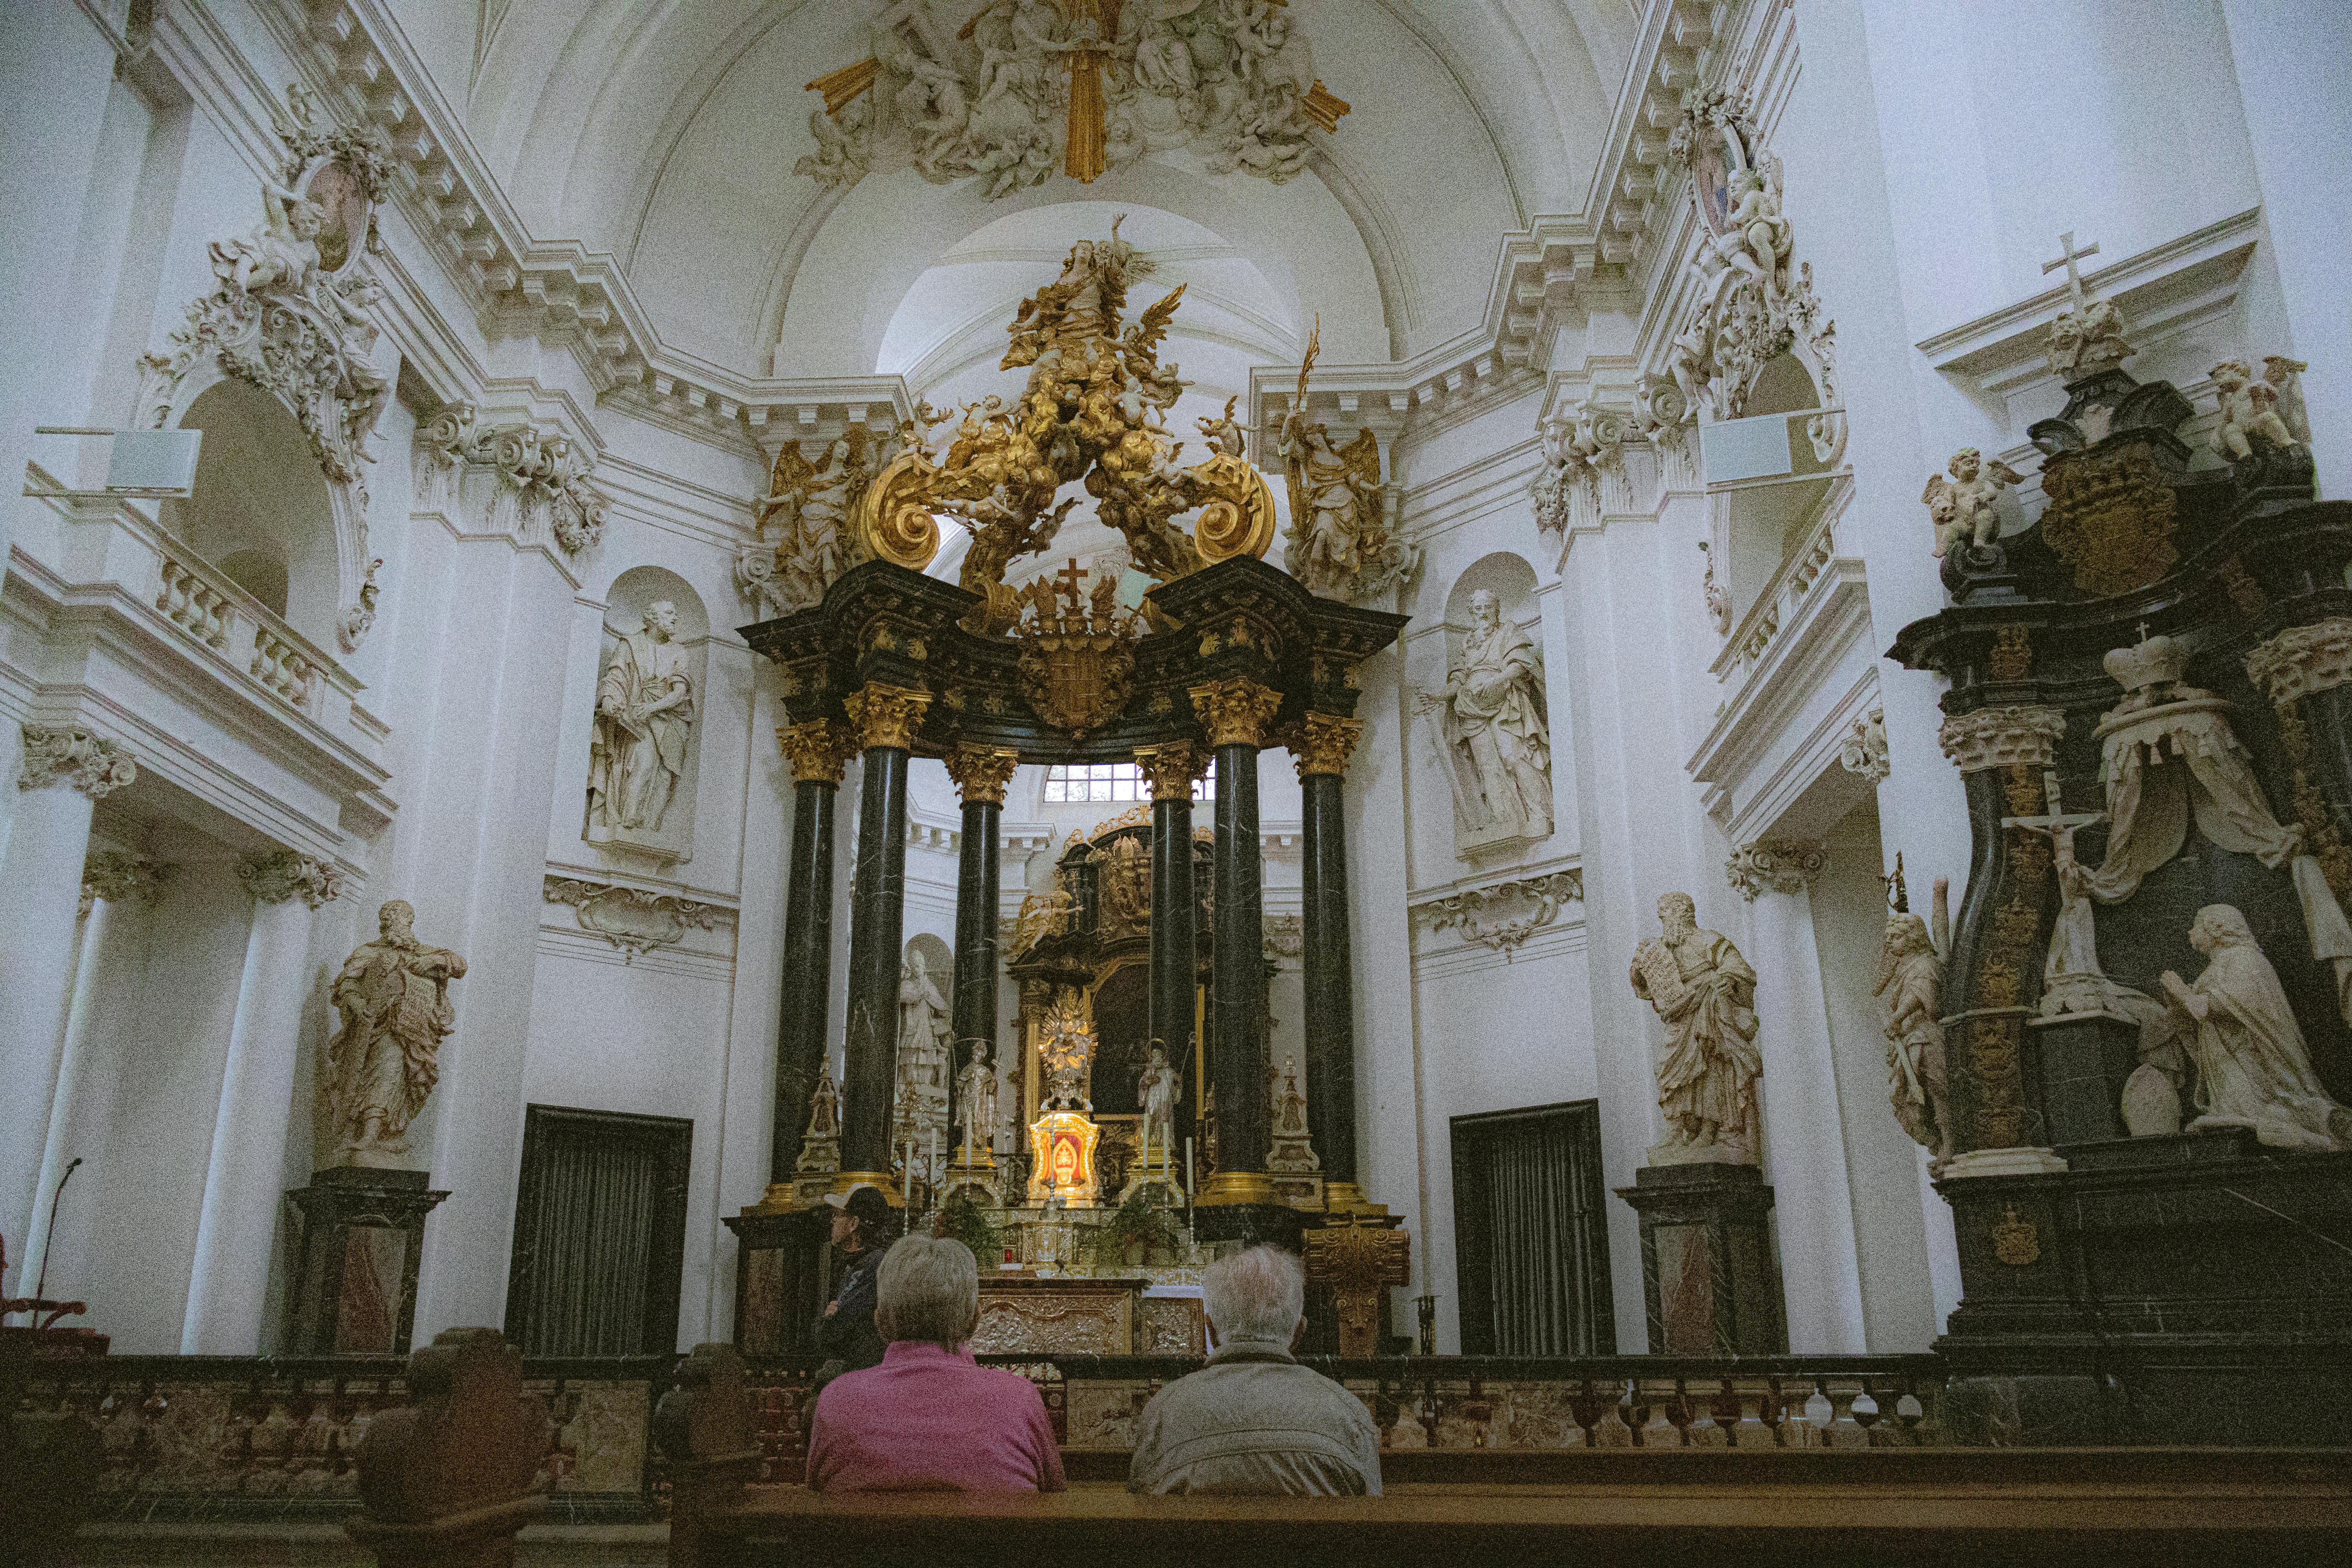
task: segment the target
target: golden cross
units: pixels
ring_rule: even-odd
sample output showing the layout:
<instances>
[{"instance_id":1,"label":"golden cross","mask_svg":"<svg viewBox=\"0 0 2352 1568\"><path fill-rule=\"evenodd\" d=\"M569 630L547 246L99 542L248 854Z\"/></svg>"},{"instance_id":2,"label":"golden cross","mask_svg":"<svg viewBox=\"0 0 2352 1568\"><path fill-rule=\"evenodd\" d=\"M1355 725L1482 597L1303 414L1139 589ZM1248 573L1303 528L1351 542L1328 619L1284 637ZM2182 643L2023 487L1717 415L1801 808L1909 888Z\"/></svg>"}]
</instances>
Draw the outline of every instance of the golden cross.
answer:
<instances>
[{"instance_id":1,"label":"golden cross","mask_svg":"<svg viewBox=\"0 0 2352 1568\"><path fill-rule=\"evenodd\" d=\"M1075 611L1081 604L1079 585L1087 574L1076 557L1072 557L1065 569L1052 575L1063 584L1062 591L1067 597Z\"/></svg>"}]
</instances>

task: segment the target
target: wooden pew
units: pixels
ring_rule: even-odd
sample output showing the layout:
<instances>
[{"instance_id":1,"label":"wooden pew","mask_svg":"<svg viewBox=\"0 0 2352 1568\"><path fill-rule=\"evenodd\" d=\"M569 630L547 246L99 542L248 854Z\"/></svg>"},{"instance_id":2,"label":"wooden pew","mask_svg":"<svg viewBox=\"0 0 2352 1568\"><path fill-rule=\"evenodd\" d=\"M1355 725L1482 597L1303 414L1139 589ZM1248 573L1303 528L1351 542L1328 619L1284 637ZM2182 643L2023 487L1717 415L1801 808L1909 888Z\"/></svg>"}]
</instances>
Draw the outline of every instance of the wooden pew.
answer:
<instances>
[{"instance_id":1,"label":"wooden pew","mask_svg":"<svg viewBox=\"0 0 2352 1568\"><path fill-rule=\"evenodd\" d=\"M1113 1480L1078 1480L1062 1496L994 1497L943 1493L818 1494L798 1488L753 1489L740 1503L695 1522L700 1564L764 1565L1082 1562L1244 1563L1255 1568L1308 1563L1654 1565L1658 1564L2032 1563L2038 1568L2185 1563L2288 1563L2352 1562L2352 1479L2340 1451L1900 1450L1735 1455L1702 1451L1531 1454L1454 1452L1390 1455L1382 1499L1137 1498Z\"/></svg>"}]
</instances>

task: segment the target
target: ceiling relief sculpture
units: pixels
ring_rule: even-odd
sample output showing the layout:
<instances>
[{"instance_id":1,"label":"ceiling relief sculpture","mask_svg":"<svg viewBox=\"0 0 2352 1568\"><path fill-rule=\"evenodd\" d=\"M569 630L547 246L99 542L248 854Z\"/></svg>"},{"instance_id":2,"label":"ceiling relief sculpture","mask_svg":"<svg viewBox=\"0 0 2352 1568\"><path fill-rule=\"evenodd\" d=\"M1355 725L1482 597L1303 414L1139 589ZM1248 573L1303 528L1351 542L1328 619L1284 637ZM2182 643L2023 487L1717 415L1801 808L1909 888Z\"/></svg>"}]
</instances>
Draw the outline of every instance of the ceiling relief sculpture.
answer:
<instances>
[{"instance_id":1,"label":"ceiling relief sculpture","mask_svg":"<svg viewBox=\"0 0 2352 1568\"><path fill-rule=\"evenodd\" d=\"M1151 153L1187 148L1216 174L1245 173L1282 184L1306 167L1310 127L1331 132L1350 108L1316 79L1307 39L1282 0L989 0L952 32L921 0L895 0L874 19L872 54L808 83L824 100L809 120L818 151L801 159L794 171L829 187L852 184L867 174L911 167L934 184L977 178L991 200L1043 182L1058 170L1083 184Z\"/></svg>"}]
</instances>

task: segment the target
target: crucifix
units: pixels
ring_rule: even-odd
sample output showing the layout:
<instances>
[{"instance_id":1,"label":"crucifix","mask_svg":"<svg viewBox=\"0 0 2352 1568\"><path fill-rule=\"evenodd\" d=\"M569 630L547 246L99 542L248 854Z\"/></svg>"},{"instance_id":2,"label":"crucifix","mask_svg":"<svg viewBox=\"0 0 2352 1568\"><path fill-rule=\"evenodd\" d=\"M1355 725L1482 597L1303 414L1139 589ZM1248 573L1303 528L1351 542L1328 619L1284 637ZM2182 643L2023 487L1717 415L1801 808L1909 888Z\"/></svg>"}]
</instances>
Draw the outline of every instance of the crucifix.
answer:
<instances>
[{"instance_id":1,"label":"crucifix","mask_svg":"<svg viewBox=\"0 0 2352 1568\"><path fill-rule=\"evenodd\" d=\"M1073 614L1082 614L1084 608L1079 585L1087 574L1076 557L1072 557L1065 569L1053 574L1054 578L1062 584L1061 592L1070 603Z\"/></svg>"},{"instance_id":2,"label":"crucifix","mask_svg":"<svg viewBox=\"0 0 2352 1568\"><path fill-rule=\"evenodd\" d=\"M2095 241L2079 251L2074 248L2074 234L2068 230L2061 236L2062 258L2042 263L2042 272L2046 275L2063 267L2067 275L2067 285L2073 310L2079 315L2085 308L2087 298L2077 265L2078 261L2099 253L2099 246Z\"/></svg>"}]
</instances>

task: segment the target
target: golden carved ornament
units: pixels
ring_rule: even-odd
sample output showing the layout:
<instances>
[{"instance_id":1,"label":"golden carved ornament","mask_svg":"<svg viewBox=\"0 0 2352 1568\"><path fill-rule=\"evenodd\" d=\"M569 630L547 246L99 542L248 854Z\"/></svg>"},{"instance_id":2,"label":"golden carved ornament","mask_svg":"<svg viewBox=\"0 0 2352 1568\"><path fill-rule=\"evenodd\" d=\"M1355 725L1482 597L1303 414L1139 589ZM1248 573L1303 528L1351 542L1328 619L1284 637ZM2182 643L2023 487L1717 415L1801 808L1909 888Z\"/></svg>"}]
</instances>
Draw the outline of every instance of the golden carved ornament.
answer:
<instances>
[{"instance_id":1,"label":"golden carved ornament","mask_svg":"<svg viewBox=\"0 0 2352 1568\"><path fill-rule=\"evenodd\" d=\"M910 424L905 435L906 447L866 488L857 501L855 516L856 536L869 555L917 572L926 568L939 551L940 528L928 505L929 479L937 471L922 447L919 430Z\"/></svg>"},{"instance_id":2,"label":"golden carved ornament","mask_svg":"<svg viewBox=\"0 0 2352 1568\"><path fill-rule=\"evenodd\" d=\"M1203 727L1208 730L1213 748L1236 744L1259 745L1281 702L1280 693L1243 678L1232 678L1191 688L1188 695Z\"/></svg>"},{"instance_id":3,"label":"golden carved ornament","mask_svg":"<svg viewBox=\"0 0 2352 1568\"><path fill-rule=\"evenodd\" d=\"M1290 743L1297 773L1302 781L1312 774L1344 774L1363 730L1362 721L1311 711L1305 714Z\"/></svg>"},{"instance_id":4,"label":"golden carved ornament","mask_svg":"<svg viewBox=\"0 0 2352 1568\"><path fill-rule=\"evenodd\" d=\"M2000 627L1987 660L1988 673L1993 680L2017 681L2025 679L2031 672L2033 661L2030 629L2024 626L2012 624Z\"/></svg>"},{"instance_id":5,"label":"golden carved ornament","mask_svg":"<svg viewBox=\"0 0 2352 1568\"><path fill-rule=\"evenodd\" d=\"M1177 742L1137 750L1134 754L1137 764L1150 783L1152 801L1191 800L1194 783L1204 770L1205 759L1190 742Z\"/></svg>"},{"instance_id":6,"label":"golden carved ornament","mask_svg":"<svg viewBox=\"0 0 2352 1568\"><path fill-rule=\"evenodd\" d=\"M933 698L927 691L871 680L845 700L845 709L857 730L862 749L890 748L911 749L914 734Z\"/></svg>"},{"instance_id":7,"label":"golden carved ornament","mask_svg":"<svg viewBox=\"0 0 2352 1568\"><path fill-rule=\"evenodd\" d=\"M1378 1354L1379 1294L1386 1287L1410 1283L1409 1235L1403 1228L1363 1224L1352 1211L1344 1222L1305 1232L1302 1241L1307 1277L1310 1282L1332 1287L1339 1322L1341 1357L1358 1360Z\"/></svg>"},{"instance_id":8,"label":"golden carved ornament","mask_svg":"<svg viewBox=\"0 0 2352 1568\"><path fill-rule=\"evenodd\" d=\"M796 781L840 783L848 760L857 749L856 737L851 727L837 721L815 720L777 730L780 749L792 765Z\"/></svg>"},{"instance_id":9,"label":"golden carved ornament","mask_svg":"<svg viewBox=\"0 0 2352 1568\"><path fill-rule=\"evenodd\" d=\"M1083 574L1074 558L1068 570L1032 584L1019 597L1021 619L1013 631L1021 647L1015 675L1023 695L1045 723L1080 736L1118 716L1131 691L1135 668L1134 642L1142 630L1139 616L1118 607L1116 577L1100 573L1091 595L1081 595L1077 584Z\"/></svg>"},{"instance_id":10,"label":"golden carved ornament","mask_svg":"<svg viewBox=\"0 0 2352 1568\"><path fill-rule=\"evenodd\" d=\"M2003 1218L1990 1228L1994 1256L1999 1262L2009 1267L2029 1267L2039 1261L2042 1252L2038 1230L2032 1222L2020 1215L2014 1205L2006 1205Z\"/></svg>"},{"instance_id":11,"label":"golden carved ornament","mask_svg":"<svg viewBox=\"0 0 2352 1568\"><path fill-rule=\"evenodd\" d=\"M2039 526L2043 538L2072 571L2076 586L2093 595L2116 595L2147 585L2163 577L2179 557L2173 537L2176 495L2150 456L2140 449L2105 455L2063 454L2049 458L2042 473L2048 502Z\"/></svg>"},{"instance_id":12,"label":"golden carved ornament","mask_svg":"<svg viewBox=\"0 0 2352 1568\"><path fill-rule=\"evenodd\" d=\"M945 759L946 768L966 804L980 800L1002 805L1011 778L1019 763L1018 752L1006 748L996 748L967 742L957 745Z\"/></svg>"},{"instance_id":13,"label":"golden carved ornament","mask_svg":"<svg viewBox=\"0 0 2352 1568\"><path fill-rule=\"evenodd\" d=\"M1256 468L1240 457L1219 452L1193 471L1201 476L1202 489L1212 497L1202 509L1193 528L1193 543L1203 563L1212 564L1244 554L1262 560L1276 534L1277 521L1271 490Z\"/></svg>"}]
</instances>

